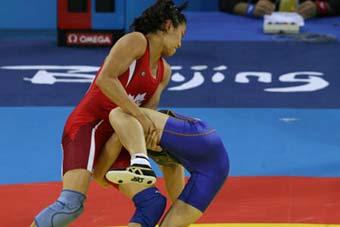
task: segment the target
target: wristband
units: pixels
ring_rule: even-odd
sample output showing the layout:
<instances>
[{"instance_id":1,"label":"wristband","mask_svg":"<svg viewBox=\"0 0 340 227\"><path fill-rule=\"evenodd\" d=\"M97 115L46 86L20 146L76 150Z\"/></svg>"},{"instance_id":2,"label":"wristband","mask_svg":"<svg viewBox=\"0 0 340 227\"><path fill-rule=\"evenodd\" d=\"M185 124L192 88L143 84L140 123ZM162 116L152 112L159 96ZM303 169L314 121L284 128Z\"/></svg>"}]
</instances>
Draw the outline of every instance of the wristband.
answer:
<instances>
[{"instance_id":1,"label":"wristband","mask_svg":"<svg viewBox=\"0 0 340 227\"><path fill-rule=\"evenodd\" d=\"M254 16L255 6L254 4L248 4L246 15L246 16L251 17L253 17Z\"/></svg>"},{"instance_id":2,"label":"wristband","mask_svg":"<svg viewBox=\"0 0 340 227\"><path fill-rule=\"evenodd\" d=\"M317 9L317 15L321 16L328 15L330 12L329 4L327 4L327 2L320 0L316 0L315 2Z\"/></svg>"}]
</instances>

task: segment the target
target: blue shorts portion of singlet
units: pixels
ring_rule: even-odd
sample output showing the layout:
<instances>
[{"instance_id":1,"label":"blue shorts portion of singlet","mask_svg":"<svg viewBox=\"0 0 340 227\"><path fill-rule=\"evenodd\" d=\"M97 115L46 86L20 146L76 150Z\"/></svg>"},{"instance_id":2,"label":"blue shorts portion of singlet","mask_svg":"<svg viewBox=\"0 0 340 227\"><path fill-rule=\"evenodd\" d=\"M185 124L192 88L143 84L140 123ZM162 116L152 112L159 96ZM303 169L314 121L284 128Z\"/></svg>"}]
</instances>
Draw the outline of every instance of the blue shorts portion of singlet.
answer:
<instances>
[{"instance_id":1,"label":"blue shorts portion of singlet","mask_svg":"<svg viewBox=\"0 0 340 227\"><path fill-rule=\"evenodd\" d=\"M189 171L191 175L189 180L181 194L179 199L188 204L204 212L215 196L227 178L229 171L229 159L225 148L220 138L217 134L215 129L211 128L204 122L198 119L190 118L176 114L174 114L174 117L169 117L165 126L160 143L161 147L168 152L175 158Z\"/></svg>"}]
</instances>

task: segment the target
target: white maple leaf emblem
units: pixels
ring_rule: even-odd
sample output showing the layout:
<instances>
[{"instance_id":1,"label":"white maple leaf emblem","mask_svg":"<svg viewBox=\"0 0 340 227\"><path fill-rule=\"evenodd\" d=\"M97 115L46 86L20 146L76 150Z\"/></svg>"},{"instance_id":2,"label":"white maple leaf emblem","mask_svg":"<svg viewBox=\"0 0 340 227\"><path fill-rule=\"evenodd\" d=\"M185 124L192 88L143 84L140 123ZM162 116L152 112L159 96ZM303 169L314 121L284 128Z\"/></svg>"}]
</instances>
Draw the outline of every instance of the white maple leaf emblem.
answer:
<instances>
[{"instance_id":1,"label":"white maple leaf emblem","mask_svg":"<svg viewBox=\"0 0 340 227\"><path fill-rule=\"evenodd\" d=\"M144 94L139 94L135 96L134 96L130 94L129 93L129 98L133 101L139 106L140 106L145 99L145 97L147 93L142 93Z\"/></svg>"}]
</instances>

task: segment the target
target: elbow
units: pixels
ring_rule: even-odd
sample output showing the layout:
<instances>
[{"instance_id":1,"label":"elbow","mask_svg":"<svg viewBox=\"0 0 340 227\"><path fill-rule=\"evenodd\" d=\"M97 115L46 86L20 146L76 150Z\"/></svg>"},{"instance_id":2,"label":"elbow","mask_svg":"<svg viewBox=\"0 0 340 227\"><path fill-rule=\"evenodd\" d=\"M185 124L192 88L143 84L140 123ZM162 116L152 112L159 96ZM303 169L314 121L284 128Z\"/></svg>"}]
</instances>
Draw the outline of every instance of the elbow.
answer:
<instances>
[{"instance_id":1,"label":"elbow","mask_svg":"<svg viewBox=\"0 0 340 227\"><path fill-rule=\"evenodd\" d=\"M117 78L110 76L106 73L103 71L101 71L94 82L96 86L98 86L102 91L102 87L103 88L108 84L114 83Z\"/></svg>"}]
</instances>

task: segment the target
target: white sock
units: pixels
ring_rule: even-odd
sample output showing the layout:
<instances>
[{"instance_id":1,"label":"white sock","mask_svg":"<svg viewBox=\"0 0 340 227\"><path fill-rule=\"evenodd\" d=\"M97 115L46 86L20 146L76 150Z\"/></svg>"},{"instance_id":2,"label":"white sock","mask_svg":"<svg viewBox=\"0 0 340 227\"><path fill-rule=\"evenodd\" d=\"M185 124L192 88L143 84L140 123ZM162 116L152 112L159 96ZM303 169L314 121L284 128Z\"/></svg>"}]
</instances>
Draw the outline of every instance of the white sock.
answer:
<instances>
[{"instance_id":1,"label":"white sock","mask_svg":"<svg viewBox=\"0 0 340 227\"><path fill-rule=\"evenodd\" d=\"M131 156L130 165L136 164L145 165L149 166L151 169L151 163L150 165L149 159L147 155L142 153L136 153Z\"/></svg>"}]
</instances>

